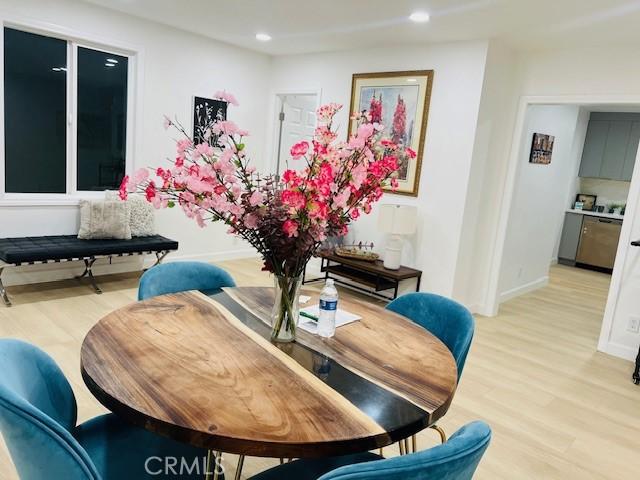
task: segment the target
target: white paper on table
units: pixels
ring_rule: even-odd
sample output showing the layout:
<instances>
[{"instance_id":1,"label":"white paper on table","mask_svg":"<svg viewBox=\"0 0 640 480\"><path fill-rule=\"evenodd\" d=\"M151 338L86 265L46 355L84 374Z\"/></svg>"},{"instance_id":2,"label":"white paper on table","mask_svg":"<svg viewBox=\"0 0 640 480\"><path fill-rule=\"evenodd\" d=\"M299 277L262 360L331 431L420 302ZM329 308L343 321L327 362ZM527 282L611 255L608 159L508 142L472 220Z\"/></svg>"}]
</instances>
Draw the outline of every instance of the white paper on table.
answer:
<instances>
[{"instance_id":1,"label":"white paper on table","mask_svg":"<svg viewBox=\"0 0 640 480\"><path fill-rule=\"evenodd\" d=\"M340 327L361 319L362 317L358 315L342 310L338 308L336 312L336 328ZM299 317L299 327L313 334L317 334L317 322L301 315ZM319 317L319 305L315 305L300 309L300 311Z\"/></svg>"},{"instance_id":2,"label":"white paper on table","mask_svg":"<svg viewBox=\"0 0 640 480\"><path fill-rule=\"evenodd\" d=\"M304 295L300 295L299 298L299 303L303 303L303 304L308 302L311 298L310 296Z\"/></svg>"}]
</instances>

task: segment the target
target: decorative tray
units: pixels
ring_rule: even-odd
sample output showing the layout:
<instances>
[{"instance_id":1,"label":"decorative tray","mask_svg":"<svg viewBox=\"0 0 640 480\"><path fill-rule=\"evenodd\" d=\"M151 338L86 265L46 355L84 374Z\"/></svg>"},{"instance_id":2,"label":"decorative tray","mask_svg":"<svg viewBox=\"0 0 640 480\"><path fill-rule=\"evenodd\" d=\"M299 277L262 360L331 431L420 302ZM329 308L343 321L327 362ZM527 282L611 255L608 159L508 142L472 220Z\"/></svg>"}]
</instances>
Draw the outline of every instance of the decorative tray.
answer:
<instances>
[{"instance_id":1,"label":"decorative tray","mask_svg":"<svg viewBox=\"0 0 640 480\"><path fill-rule=\"evenodd\" d=\"M379 259L379 255L377 253L365 250L358 247L336 247L334 251L336 255L343 257L366 261L373 262Z\"/></svg>"}]
</instances>

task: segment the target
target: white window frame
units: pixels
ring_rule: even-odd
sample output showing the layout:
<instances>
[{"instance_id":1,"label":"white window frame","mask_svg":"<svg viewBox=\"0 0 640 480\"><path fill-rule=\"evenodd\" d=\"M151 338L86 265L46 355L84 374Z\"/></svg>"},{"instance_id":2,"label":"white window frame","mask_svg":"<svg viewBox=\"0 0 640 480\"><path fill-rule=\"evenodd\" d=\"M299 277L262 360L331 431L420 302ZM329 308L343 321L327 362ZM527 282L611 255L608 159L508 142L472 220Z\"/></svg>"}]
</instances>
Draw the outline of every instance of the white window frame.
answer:
<instances>
[{"instance_id":1,"label":"white window frame","mask_svg":"<svg viewBox=\"0 0 640 480\"><path fill-rule=\"evenodd\" d=\"M125 174L130 175L134 168L134 159L139 157L139 142L135 142L136 132L140 131L141 94L142 76L142 49L116 41L107 40L54 25L33 21L4 17L0 17L1 30L0 35L0 206L78 205L81 199L103 198L104 193L100 191L81 191L77 189L77 130L76 126L77 110L77 69L78 47L88 48L126 57L128 58L127 85L127 112ZM5 191L4 102L4 31L5 27L63 40L67 42L67 100L66 193L14 193Z\"/></svg>"}]
</instances>

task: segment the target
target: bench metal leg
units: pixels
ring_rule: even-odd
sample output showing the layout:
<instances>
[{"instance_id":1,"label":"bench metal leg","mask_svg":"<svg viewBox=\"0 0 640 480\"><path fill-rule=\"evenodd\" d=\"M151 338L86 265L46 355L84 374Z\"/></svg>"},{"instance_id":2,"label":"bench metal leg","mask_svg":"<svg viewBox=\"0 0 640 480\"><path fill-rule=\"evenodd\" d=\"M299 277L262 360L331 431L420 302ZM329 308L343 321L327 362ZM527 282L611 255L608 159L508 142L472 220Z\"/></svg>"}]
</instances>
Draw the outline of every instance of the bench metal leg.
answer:
<instances>
[{"instance_id":1,"label":"bench metal leg","mask_svg":"<svg viewBox=\"0 0 640 480\"><path fill-rule=\"evenodd\" d=\"M4 286L2 283L1 276L4 269L4 267L0 267L0 295L5 305L5 306L10 307L12 304L8 297L8 295Z\"/></svg>"},{"instance_id":2,"label":"bench metal leg","mask_svg":"<svg viewBox=\"0 0 640 480\"><path fill-rule=\"evenodd\" d=\"M152 267L155 266L159 265L162 261L170 252L171 251L166 250L164 251L159 251L155 252L156 257L156 261Z\"/></svg>"},{"instance_id":3,"label":"bench metal leg","mask_svg":"<svg viewBox=\"0 0 640 480\"><path fill-rule=\"evenodd\" d=\"M75 278L80 279L88 275L91 284L97 294L103 293L97 284L92 272L92 267L96 260L96 258L92 258L90 259L84 259L85 267L85 271L80 275Z\"/></svg>"}]
</instances>

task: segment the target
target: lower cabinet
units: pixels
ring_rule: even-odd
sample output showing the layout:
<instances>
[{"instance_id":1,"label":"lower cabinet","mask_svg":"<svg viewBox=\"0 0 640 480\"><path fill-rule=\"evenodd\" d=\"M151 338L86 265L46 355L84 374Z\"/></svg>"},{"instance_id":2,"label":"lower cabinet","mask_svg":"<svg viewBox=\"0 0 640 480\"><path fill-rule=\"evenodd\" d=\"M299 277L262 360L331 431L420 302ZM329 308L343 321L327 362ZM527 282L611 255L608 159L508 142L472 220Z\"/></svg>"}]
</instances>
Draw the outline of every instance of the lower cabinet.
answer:
<instances>
[{"instance_id":1,"label":"lower cabinet","mask_svg":"<svg viewBox=\"0 0 640 480\"><path fill-rule=\"evenodd\" d=\"M596 267L603 269L613 269L622 224L623 220L566 212L559 248L558 257L558 263Z\"/></svg>"}]
</instances>

